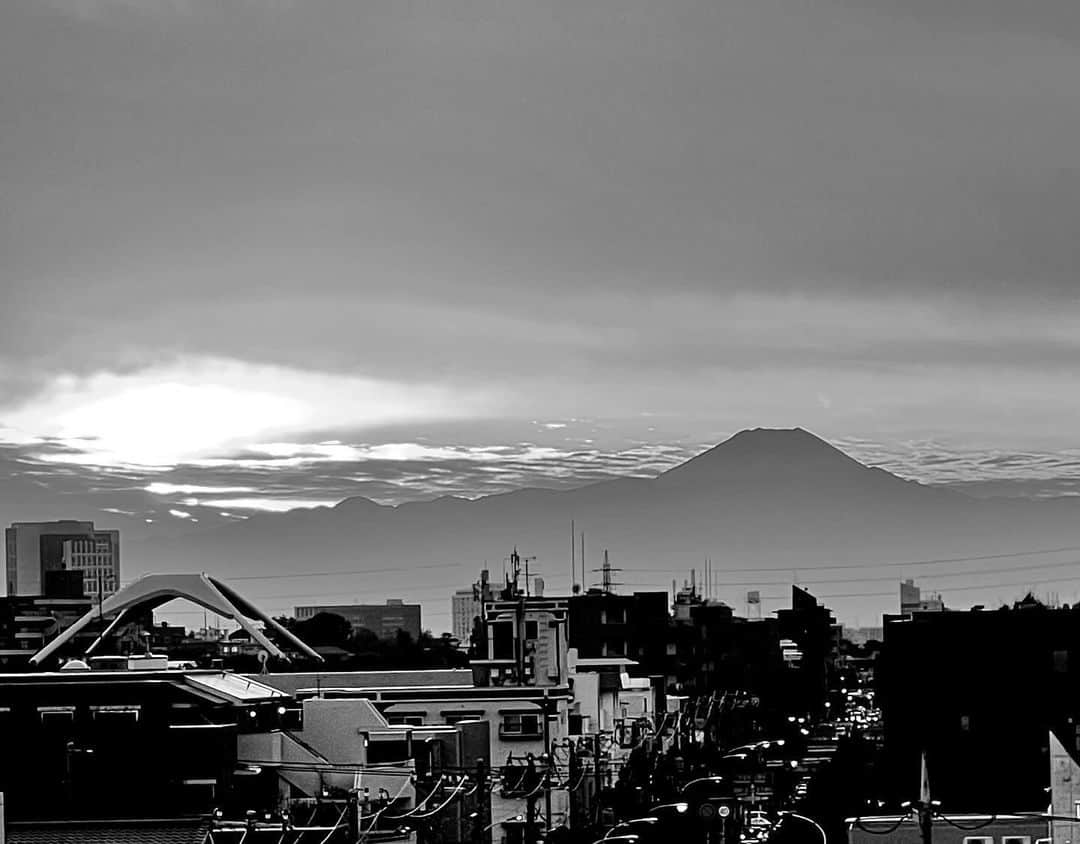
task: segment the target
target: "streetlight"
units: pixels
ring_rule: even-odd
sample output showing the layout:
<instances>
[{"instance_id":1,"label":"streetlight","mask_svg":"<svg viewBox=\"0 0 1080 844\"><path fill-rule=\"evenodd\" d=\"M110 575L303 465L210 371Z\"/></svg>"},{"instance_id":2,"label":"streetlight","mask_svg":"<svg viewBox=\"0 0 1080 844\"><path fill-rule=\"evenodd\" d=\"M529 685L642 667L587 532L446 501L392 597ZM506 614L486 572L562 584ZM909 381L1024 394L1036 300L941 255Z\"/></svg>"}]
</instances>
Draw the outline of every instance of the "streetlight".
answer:
<instances>
[{"instance_id":1,"label":"streetlight","mask_svg":"<svg viewBox=\"0 0 1080 844\"><path fill-rule=\"evenodd\" d=\"M524 817L521 813L513 816L507 817L492 823L483 828L482 832L486 832L499 824L511 821L519 822L524 820Z\"/></svg>"}]
</instances>

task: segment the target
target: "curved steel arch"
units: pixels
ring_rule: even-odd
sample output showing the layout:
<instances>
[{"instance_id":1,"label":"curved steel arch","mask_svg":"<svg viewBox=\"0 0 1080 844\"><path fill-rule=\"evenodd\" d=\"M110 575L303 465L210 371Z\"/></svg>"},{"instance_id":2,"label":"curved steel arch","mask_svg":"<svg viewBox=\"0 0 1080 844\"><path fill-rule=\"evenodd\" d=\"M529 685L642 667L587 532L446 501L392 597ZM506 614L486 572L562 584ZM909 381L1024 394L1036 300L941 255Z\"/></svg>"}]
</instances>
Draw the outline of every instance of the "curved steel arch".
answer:
<instances>
[{"instance_id":1,"label":"curved steel arch","mask_svg":"<svg viewBox=\"0 0 1080 844\"><path fill-rule=\"evenodd\" d=\"M205 573L197 574L152 574L141 577L105 600L99 608L94 608L29 659L31 664L40 665L70 641L97 618L109 618L113 620L86 652L91 653L122 621L129 613L139 609L152 610L175 599L186 599L218 615L234 620L257 642L273 656L288 660L288 655L267 638L253 621L258 621L269 626L279 636L297 650L313 660L324 661L319 654L269 616L229 587Z\"/></svg>"}]
</instances>

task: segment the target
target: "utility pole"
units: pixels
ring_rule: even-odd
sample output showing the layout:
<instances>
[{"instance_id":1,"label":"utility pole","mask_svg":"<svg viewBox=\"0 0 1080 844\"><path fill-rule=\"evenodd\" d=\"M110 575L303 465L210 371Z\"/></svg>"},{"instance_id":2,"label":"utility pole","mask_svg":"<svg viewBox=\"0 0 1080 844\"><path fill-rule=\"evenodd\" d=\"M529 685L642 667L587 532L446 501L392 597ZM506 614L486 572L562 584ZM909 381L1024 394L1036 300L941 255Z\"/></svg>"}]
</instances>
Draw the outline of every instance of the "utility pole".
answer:
<instances>
[{"instance_id":1,"label":"utility pole","mask_svg":"<svg viewBox=\"0 0 1080 844\"><path fill-rule=\"evenodd\" d=\"M601 805L602 777L601 768L601 736L598 732L594 737L594 770L595 792L595 809L594 818L598 825L600 819Z\"/></svg>"},{"instance_id":2,"label":"utility pole","mask_svg":"<svg viewBox=\"0 0 1080 844\"><path fill-rule=\"evenodd\" d=\"M932 828L933 808L930 793L926 754L924 749L921 758L920 797L917 807L919 826L923 844L932 844Z\"/></svg>"},{"instance_id":3,"label":"utility pole","mask_svg":"<svg viewBox=\"0 0 1080 844\"><path fill-rule=\"evenodd\" d=\"M524 839L527 844L536 844L538 837L536 810L537 799L536 788L533 784L536 778L535 760L531 752L527 758L527 773L525 781L529 790L526 800L527 804L526 811L526 823Z\"/></svg>"},{"instance_id":4,"label":"utility pole","mask_svg":"<svg viewBox=\"0 0 1080 844\"><path fill-rule=\"evenodd\" d=\"M552 755L550 729L550 717L551 701L549 695L549 690L545 687L543 703L543 729L545 752L544 790L545 794L545 838L551 829L552 819L551 815L552 811L551 782Z\"/></svg>"},{"instance_id":5,"label":"utility pole","mask_svg":"<svg viewBox=\"0 0 1080 844\"><path fill-rule=\"evenodd\" d=\"M356 789L351 789L348 794L346 807L347 817L347 841L351 844L360 840L360 818L358 792Z\"/></svg>"},{"instance_id":6,"label":"utility pole","mask_svg":"<svg viewBox=\"0 0 1080 844\"><path fill-rule=\"evenodd\" d=\"M476 769L477 784L476 799L476 820L473 826L473 844L484 844L487 837L486 831L491 821L486 792L488 771L483 758L478 758Z\"/></svg>"}]
</instances>

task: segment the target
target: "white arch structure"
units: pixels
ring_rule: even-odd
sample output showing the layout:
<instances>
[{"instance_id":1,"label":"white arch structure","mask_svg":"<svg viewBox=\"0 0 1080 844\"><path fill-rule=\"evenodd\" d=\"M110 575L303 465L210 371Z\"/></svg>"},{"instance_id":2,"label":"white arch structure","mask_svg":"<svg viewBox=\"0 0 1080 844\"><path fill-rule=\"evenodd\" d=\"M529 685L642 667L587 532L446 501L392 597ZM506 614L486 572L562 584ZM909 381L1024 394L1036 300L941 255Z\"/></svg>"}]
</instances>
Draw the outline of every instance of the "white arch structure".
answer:
<instances>
[{"instance_id":1,"label":"white arch structure","mask_svg":"<svg viewBox=\"0 0 1080 844\"><path fill-rule=\"evenodd\" d=\"M263 622L292 647L314 660L323 661L320 655L277 622L226 585L205 573L197 574L152 574L141 577L108 598L99 606L92 609L29 659L32 665L40 665L96 619L111 618L111 622L85 652L89 655L127 618L136 611L150 611L175 599L186 599L216 614L235 621L272 656L288 660L288 655L266 637L255 622Z\"/></svg>"}]
</instances>

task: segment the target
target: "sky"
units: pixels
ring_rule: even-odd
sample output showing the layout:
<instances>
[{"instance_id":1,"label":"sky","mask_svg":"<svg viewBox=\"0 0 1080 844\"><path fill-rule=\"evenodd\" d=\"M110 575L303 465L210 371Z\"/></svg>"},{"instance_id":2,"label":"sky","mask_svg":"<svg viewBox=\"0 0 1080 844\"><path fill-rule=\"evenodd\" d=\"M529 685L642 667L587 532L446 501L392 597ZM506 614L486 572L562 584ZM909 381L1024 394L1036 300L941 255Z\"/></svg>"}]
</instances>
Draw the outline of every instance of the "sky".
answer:
<instances>
[{"instance_id":1,"label":"sky","mask_svg":"<svg viewBox=\"0 0 1080 844\"><path fill-rule=\"evenodd\" d=\"M652 474L746 426L803 426L912 478L1009 490L1075 492L1080 441L1080 181L1075 152L1080 121L1080 7L1072 0L728 0L553 0L547 3L416 0L8 0L0 8L0 461L9 483L97 495L103 511L129 508L135 490L146 518L186 521L205 508L223 517L331 503L355 493L390 502L445 493L476 495L532 482L561 486L622 473Z\"/></svg>"}]
</instances>

